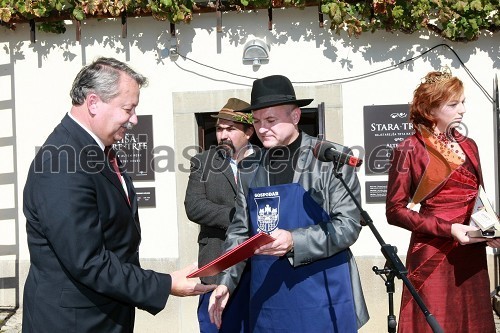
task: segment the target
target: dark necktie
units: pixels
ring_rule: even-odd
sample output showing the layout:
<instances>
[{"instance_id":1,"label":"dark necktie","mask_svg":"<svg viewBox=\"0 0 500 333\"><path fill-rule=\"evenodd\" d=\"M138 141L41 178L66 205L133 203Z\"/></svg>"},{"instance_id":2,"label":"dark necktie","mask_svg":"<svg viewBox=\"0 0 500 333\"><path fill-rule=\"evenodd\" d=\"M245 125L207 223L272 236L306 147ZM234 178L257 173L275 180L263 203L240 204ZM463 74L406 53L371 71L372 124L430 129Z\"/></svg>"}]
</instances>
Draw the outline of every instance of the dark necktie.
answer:
<instances>
[{"instance_id":1,"label":"dark necktie","mask_svg":"<svg viewBox=\"0 0 500 333\"><path fill-rule=\"evenodd\" d=\"M125 185L124 187L124 180L122 177L118 164L115 151L108 146L109 147L106 147L104 151L110 162L118 179L119 182L122 186L125 192L127 199L129 206L130 204L130 199L129 201L127 190Z\"/></svg>"}]
</instances>

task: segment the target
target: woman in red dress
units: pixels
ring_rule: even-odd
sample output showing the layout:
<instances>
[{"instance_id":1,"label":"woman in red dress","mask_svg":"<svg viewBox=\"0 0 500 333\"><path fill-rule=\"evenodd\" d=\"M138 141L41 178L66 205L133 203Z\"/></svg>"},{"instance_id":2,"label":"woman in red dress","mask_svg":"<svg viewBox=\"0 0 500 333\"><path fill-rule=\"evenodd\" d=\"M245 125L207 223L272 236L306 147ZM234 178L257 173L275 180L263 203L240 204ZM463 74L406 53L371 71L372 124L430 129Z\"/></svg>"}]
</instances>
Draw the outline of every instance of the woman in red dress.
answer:
<instances>
[{"instance_id":1,"label":"woman in red dress","mask_svg":"<svg viewBox=\"0 0 500 333\"><path fill-rule=\"evenodd\" d=\"M466 232L478 229L468 224L479 189L483 182L477 145L473 140L460 134L456 129L460 125L465 112L463 83L447 69L428 73L416 90L410 110L410 119L416 132L400 144L393 152L393 160L389 173L386 207L386 215L389 223L412 231L406 262L408 277L428 308L446 333L472 332L495 333L495 328L491 304L489 279L487 267L486 246L500 247L500 240L467 237ZM408 290L404 286L399 317L398 333L414 333L432 332L424 315Z\"/></svg>"}]
</instances>

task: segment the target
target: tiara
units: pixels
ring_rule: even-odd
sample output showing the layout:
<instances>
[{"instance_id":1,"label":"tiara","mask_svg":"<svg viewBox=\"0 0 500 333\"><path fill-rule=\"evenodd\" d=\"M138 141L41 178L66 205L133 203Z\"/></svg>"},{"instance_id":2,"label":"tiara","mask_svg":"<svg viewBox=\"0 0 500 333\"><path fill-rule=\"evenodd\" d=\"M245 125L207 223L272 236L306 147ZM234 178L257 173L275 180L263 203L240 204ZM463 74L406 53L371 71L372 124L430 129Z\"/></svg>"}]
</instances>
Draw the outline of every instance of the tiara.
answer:
<instances>
[{"instance_id":1,"label":"tiara","mask_svg":"<svg viewBox=\"0 0 500 333\"><path fill-rule=\"evenodd\" d=\"M450 69L447 64L446 66L442 67L441 68L438 73L437 73L433 76L426 76L426 77L422 79L422 83L432 84L435 83L440 82L451 79L452 77L451 69Z\"/></svg>"}]
</instances>

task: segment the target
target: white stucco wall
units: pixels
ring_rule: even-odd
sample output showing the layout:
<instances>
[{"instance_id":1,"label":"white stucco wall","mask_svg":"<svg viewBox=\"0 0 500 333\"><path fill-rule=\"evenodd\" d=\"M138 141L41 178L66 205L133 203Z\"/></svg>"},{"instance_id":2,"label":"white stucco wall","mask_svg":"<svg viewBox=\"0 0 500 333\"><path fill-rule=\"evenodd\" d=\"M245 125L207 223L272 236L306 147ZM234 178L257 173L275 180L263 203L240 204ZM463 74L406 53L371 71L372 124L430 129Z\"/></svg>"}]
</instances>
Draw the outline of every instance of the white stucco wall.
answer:
<instances>
[{"instance_id":1,"label":"white stucco wall","mask_svg":"<svg viewBox=\"0 0 500 333\"><path fill-rule=\"evenodd\" d=\"M195 15L191 24L176 24L178 42L180 57L170 59L168 50L171 42L168 23L146 18L128 19L128 38L122 40L120 22L112 20L90 20L82 24L82 42L76 42L74 26L69 25L66 34L59 35L37 32L37 44L30 43L28 24L18 25L16 31L0 30L0 64L13 64L15 85L11 86L5 79L0 79L0 97L8 99L11 91L15 107L16 154L18 191L18 210L20 261L29 260L22 210L22 193L27 171L37 145L41 144L70 108L69 90L73 79L82 66L89 63L97 56L112 56L124 61L150 79L150 85L142 91L138 114L153 114L154 144L175 147L175 136L172 93L181 92L242 89L251 87L253 79L273 74L285 75L301 86L342 83L344 144L348 146L363 145L363 106L410 103L414 89L427 72L447 65L464 81L467 111L464 120L470 135L478 143L487 193L494 202L496 188L492 105L469 76L455 55L443 46L420 57L423 52L441 43L449 44L481 85L492 95L493 80L500 67L500 34L484 35L477 41L465 44L449 42L426 33L409 35L385 32L365 33L358 39L335 35L328 30L329 22L325 22L325 28L319 28L316 6L304 9L273 10L273 30L267 30L267 11L223 14L223 33L216 33L216 14ZM156 173L155 182L141 182L140 186L156 187L156 208L141 209L142 242L141 257L155 259L179 257L179 243L177 197L186 189L177 187L175 172ZM384 204L364 204L364 182L386 180L387 176L366 176L362 167L358 173L363 189L363 205L386 242L396 246L401 254L406 254L409 232L386 224ZM270 46L270 62L257 68L242 63L243 45L253 38L264 39ZM352 250L359 257L380 257L380 246L366 227ZM413 57L419 57L392 70L354 80L332 81L363 75L392 66ZM2 159L0 170L8 169L8 159ZM184 130L196 135L194 125Z\"/></svg>"}]
</instances>

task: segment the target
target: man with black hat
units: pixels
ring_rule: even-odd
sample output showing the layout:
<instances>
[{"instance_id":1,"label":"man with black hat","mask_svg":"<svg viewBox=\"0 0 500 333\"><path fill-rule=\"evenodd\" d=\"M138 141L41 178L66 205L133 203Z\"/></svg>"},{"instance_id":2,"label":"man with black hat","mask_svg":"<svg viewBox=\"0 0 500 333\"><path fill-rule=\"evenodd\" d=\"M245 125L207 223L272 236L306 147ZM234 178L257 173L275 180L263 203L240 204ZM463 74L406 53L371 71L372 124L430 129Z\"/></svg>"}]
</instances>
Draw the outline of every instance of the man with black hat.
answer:
<instances>
[{"instance_id":1,"label":"man with black hat","mask_svg":"<svg viewBox=\"0 0 500 333\"><path fill-rule=\"evenodd\" d=\"M241 161L239 172L239 188L234 218L227 231L225 247L228 251L258 232L268 232L276 240L259 248L251 258L250 318L249 323L251 332L333 332L344 333L355 332L369 319L362 291L358 272L354 258L349 248L357 239L361 228L359 211L341 183L335 176L334 164L317 160L312 153L318 140L297 129L301 114L300 107L310 104L313 99L296 99L294 88L288 78L280 75L273 75L254 81L251 96L251 106L239 111L252 111L254 128L264 147L254 157ZM237 285L247 262L241 262L221 273L217 281L219 285L211 296L209 308L210 318L218 327L223 320L222 314L230 295ZM341 170L345 181L356 196L360 198L360 185L353 168L346 166ZM337 150L349 153L349 148L334 144Z\"/></svg>"},{"instance_id":2,"label":"man with black hat","mask_svg":"<svg viewBox=\"0 0 500 333\"><path fill-rule=\"evenodd\" d=\"M235 211L235 199L237 191L237 163L254 151L248 141L254 132L250 113L235 112L234 110L245 108L250 104L236 98L230 98L218 114L211 117L217 118L216 129L216 135L218 146L205 151L191 158L191 170L184 203L187 215L190 220L200 225L198 240L199 247L198 266L201 267L222 254L226 230L232 219ZM198 318L200 326L200 332L226 332L231 333L246 332L248 315L249 293L249 275L245 274L244 279L235 292L226 310L224 317L224 323L220 329L210 322L208 311L209 294L200 297L198 309ZM212 284L216 282L216 277L201 277L202 282L206 284Z\"/></svg>"}]
</instances>

